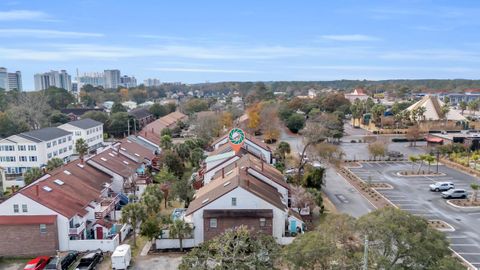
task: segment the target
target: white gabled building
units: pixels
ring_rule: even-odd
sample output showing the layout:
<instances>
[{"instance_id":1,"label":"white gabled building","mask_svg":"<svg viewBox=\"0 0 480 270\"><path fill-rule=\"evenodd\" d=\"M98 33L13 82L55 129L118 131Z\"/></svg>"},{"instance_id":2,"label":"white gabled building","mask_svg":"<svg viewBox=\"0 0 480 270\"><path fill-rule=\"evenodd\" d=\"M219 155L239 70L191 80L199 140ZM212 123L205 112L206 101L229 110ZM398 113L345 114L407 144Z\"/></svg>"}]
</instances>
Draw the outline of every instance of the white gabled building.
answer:
<instances>
[{"instance_id":1,"label":"white gabled building","mask_svg":"<svg viewBox=\"0 0 480 270\"><path fill-rule=\"evenodd\" d=\"M288 209L287 204L278 188L284 189L259 172L252 172L253 168L244 166L240 164L227 172L223 172L216 178L196 192L195 198L190 204L185 215L185 220L193 225L194 245L207 241L229 229L240 225L244 225L255 231L272 235L280 244L290 243L292 239L290 232L301 232L304 228L304 222Z\"/></svg>"},{"instance_id":2,"label":"white gabled building","mask_svg":"<svg viewBox=\"0 0 480 270\"><path fill-rule=\"evenodd\" d=\"M68 162L73 152L73 133L56 127L51 127L22 133L8 137L4 139L0 140L0 166L5 170L5 179L3 179L3 189L13 186L24 186L22 173L33 167L44 167L51 158L59 158Z\"/></svg>"},{"instance_id":3,"label":"white gabled building","mask_svg":"<svg viewBox=\"0 0 480 270\"><path fill-rule=\"evenodd\" d=\"M88 118L70 122L59 126L59 128L73 133L73 137L74 141L73 143L74 147L74 154L75 152L75 143L78 139L82 138L88 145L90 151L94 150L102 146L104 142L103 137L103 123Z\"/></svg>"}]
</instances>

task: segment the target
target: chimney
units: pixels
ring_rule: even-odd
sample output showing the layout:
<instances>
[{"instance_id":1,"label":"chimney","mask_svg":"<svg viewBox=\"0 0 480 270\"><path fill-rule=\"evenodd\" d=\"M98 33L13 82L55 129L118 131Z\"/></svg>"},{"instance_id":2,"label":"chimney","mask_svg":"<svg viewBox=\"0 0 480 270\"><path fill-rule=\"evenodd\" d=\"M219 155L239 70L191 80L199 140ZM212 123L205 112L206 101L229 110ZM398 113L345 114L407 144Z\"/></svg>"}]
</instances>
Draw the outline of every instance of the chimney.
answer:
<instances>
[{"instance_id":1,"label":"chimney","mask_svg":"<svg viewBox=\"0 0 480 270\"><path fill-rule=\"evenodd\" d=\"M154 128L152 126L151 132L154 133Z\"/></svg>"},{"instance_id":2,"label":"chimney","mask_svg":"<svg viewBox=\"0 0 480 270\"><path fill-rule=\"evenodd\" d=\"M38 198L39 194L39 186L38 183L35 187L36 191L36 195Z\"/></svg>"},{"instance_id":3,"label":"chimney","mask_svg":"<svg viewBox=\"0 0 480 270\"><path fill-rule=\"evenodd\" d=\"M222 179L225 177L224 172L224 168L222 168Z\"/></svg>"},{"instance_id":4,"label":"chimney","mask_svg":"<svg viewBox=\"0 0 480 270\"><path fill-rule=\"evenodd\" d=\"M261 170L263 173L264 169L264 163L262 159L261 161Z\"/></svg>"}]
</instances>

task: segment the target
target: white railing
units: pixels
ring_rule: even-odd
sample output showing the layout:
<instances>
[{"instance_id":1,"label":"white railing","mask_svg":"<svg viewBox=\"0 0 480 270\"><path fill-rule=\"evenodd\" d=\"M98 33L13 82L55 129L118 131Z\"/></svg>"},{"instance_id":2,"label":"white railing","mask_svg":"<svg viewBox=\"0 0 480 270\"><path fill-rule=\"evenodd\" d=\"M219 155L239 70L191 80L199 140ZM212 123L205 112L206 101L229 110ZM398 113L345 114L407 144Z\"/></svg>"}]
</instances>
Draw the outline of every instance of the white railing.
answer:
<instances>
[{"instance_id":1,"label":"white railing","mask_svg":"<svg viewBox=\"0 0 480 270\"><path fill-rule=\"evenodd\" d=\"M73 228L69 228L69 234L72 235L79 235L85 228L85 222L83 222L77 227Z\"/></svg>"},{"instance_id":2,"label":"white railing","mask_svg":"<svg viewBox=\"0 0 480 270\"><path fill-rule=\"evenodd\" d=\"M103 251L104 252L113 252L119 244L119 235L117 234L113 239L79 240L69 240L68 244L69 248L69 250L80 251L80 252L97 250L99 249Z\"/></svg>"}]
</instances>

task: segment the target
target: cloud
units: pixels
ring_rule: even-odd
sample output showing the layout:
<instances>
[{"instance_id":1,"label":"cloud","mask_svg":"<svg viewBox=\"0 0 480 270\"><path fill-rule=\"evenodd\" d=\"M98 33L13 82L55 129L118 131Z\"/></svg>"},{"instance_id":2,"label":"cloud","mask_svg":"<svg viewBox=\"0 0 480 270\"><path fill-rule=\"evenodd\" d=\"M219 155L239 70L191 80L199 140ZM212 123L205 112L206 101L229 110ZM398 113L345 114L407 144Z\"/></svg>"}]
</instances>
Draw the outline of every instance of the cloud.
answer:
<instances>
[{"instance_id":1,"label":"cloud","mask_svg":"<svg viewBox=\"0 0 480 270\"><path fill-rule=\"evenodd\" d=\"M103 37L104 35L99 33L77 32L67 31L63 31L44 29L0 29L0 37L22 37L45 38L45 39L52 38L76 38L97 37Z\"/></svg>"},{"instance_id":2,"label":"cloud","mask_svg":"<svg viewBox=\"0 0 480 270\"><path fill-rule=\"evenodd\" d=\"M242 70L221 69L200 68L185 68L167 67L164 67L160 68L152 68L148 70L167 72L178 72L197 73L258 73L258 71Z\"/></svg>"},{"instance_id":3,"label":"cloud","mask_svg":"<svg viewBox=\"0 0 480 270\"><path fill-rule=\"evenodd\" d=\"M21 20L30 21L46 21L50 19L50 16L46 13L41 11L25 10L12 10L8 11L0 11L0 21L23 21Z\"/></svg>"},{"instance_id":4,"label":"cloud","mask_svg":"<svg viewBox=\"0 0 480 270\"><path fill-rule=\"evenodd\" d=\"M371 36L359 34L353 34L349 35L324 35L320 37L323 39L335 41L350 41L354 42L361 41L373 41L380 40L379 38Z\"/></svg>"}]
</instances>

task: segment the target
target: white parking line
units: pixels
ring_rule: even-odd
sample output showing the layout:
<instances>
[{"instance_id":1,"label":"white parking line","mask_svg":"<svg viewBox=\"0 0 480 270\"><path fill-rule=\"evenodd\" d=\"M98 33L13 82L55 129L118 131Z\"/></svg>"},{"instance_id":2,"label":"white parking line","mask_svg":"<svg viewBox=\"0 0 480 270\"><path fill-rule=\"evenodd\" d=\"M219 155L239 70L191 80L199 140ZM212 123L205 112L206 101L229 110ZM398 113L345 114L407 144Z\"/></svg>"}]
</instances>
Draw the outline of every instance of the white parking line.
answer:
<instances>
[{"instance_id":1,"label":"white parking line","mask_svg":"<svg viewBox=\"0 0 480 270\"><path fill-rule=\"evenodd\" d=\"M450 246L477 246L477 244L455 244L451 243Z\"/></svg>"},{"instance_id":2,"label":"white parking line","mask_svg":"<svg viewBox=\"0 0 480 270\"><path fill-rule=\"evenodd\" d=\"M480 255L480 253L476 253L475 251L475 253L463 252L457 252L458 254L465 255Z\"/></svg>"},{"instance_id":3,"label":"white parking line","mask_svg":"<svg viewBox=\"0 0 480 270\"><path fill-rule=\"evenodd\" d=\"M465 236L448 236L445 238L450 239L463 239L468 237Z\"/></svg>"}]
</instances>

